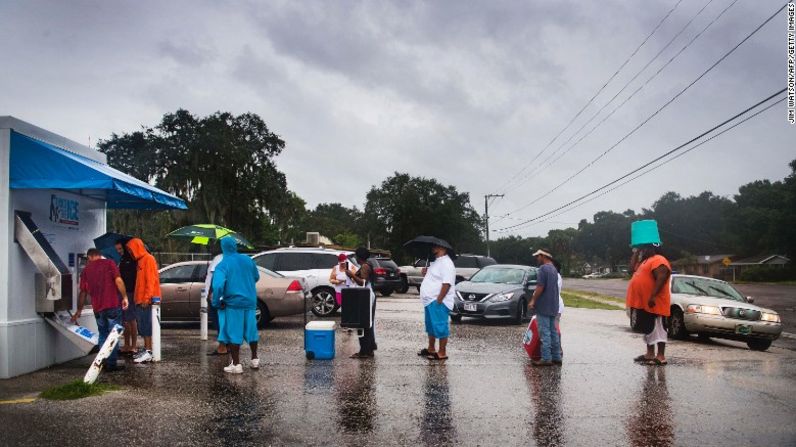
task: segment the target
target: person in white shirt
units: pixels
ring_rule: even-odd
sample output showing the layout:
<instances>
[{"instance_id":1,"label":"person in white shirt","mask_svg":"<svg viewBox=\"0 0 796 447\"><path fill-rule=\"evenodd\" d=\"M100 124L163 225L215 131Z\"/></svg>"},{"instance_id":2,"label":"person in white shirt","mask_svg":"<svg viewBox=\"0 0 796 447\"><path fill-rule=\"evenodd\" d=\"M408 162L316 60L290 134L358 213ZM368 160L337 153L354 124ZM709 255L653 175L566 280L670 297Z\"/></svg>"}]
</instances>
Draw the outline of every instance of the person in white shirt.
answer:
<instances>
[{"instance_id":1,"label":"person in white shirt","mask_svg":"<svg viewBox=\"0 0 796 447\"><path fill-rule=\"evenodd\" d=\"M428 335L428 347L421 350L418 354L432 360L444 360L448 358L446 350L449 336L449 316L454 304L456 270L447 248L435 245L432 249L435 259L427 269L420 287L420 298L424 306L425 320L425 328ZM439 347L437 350L436 343L439 339Z\"/></svg>"}]
</instances>

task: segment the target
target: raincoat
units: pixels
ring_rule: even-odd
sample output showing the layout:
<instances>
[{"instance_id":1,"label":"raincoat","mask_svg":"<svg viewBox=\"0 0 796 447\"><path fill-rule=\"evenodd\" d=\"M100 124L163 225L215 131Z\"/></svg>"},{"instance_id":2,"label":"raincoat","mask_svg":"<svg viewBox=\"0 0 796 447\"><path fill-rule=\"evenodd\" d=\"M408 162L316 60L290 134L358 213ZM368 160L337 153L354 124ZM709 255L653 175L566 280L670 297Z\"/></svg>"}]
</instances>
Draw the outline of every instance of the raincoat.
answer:
<instances>
[{"instance_id":1,"label":"raincoat","mask_svg":"<svg viewBox=\"0 0 796 447\"><path fill-rule=\"evenodd\" d=\"M146 249L142 240L138 238L134 238L127 242L127 247L137 264L137 273L135 283L134 302L138 305L142 305L146 306L150 305L153 297L162 297L160 285L158 268L156 260Z\"/></svg>"},{"instance_id":2,"label":"raincoat","mask_svg":"<svg viewBox=\"0 0 796 447\"><path fill-rule=\"evenodd\" d=\"M220 240L223 256L221 262L217 265L212 277L212 305L219 309L222 298L226 308L253 310L257 309L256 283L259 279L259 271L251 257L237 253L237 245L233 237L225 237Z\"/></svg>"}]
</instances>

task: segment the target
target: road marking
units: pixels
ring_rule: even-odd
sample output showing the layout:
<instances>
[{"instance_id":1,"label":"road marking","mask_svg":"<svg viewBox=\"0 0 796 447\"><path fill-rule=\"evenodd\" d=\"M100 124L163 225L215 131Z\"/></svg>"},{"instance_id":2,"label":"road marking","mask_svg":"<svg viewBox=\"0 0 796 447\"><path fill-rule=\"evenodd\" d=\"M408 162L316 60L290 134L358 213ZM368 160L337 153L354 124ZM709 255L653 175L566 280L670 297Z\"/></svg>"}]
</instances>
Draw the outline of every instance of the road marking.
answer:
<instances>
[{"instance_id":1,"label":"road marking","mask_svg":"<svg viewBox=\"0 0 796 447\"><path fill-rule=\"evenodd\" d=\"M37 400L39 398L35 397L31 397L33 398L24 398L8 400L4 400L0 401L0 405L21 404L27 403L31 403Z\"/></svg>"}]
</instances>

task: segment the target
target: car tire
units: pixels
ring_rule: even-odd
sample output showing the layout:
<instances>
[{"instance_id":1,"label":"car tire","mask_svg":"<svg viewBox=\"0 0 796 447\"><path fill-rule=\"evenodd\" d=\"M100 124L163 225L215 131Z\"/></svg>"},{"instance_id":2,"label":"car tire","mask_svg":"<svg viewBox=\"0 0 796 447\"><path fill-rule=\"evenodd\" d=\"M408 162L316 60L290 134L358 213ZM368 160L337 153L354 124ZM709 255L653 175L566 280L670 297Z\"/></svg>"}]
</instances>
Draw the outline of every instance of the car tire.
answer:
<instances>
[{"instance_id":1,"label":"car tire","mask_svg":"<svg viewBox=\"0 0 796 447\"><path fill-rule=\"evenodd\" d=\"M750 339L746 341L749 349L756 351L765 351L772 345L772 340L760 339Z\"/></svg>"},{"instance_id":2,"label":"car tire","mask_svg":"<svg viewBox=\"0 0 796 447\"><path fill-rule=\"evenodd\" d=\"M668 330L669 328L669 336L674 339L686 339L689 335L685 326L683 313L680 309L675 307L671 312L671 316L669 319Z\"/></svg>"},{"instance_id":3,"label":"car tire","mask_svg":"<svg viewBox=\"0 0 796 447\"><path fill-rule=\"evenodd\" d=\"M399 293L403 294L407 293L409 288L407 280L405 276L401 278L401 283L400 287L395 291Z\"/></svg>"},{"instance_id":4,"label":"car tire","mask_svg":"<svg viewBox=\"0 0 796 447\"><path fill-rule=\"evenodd\" d=\"M383 297L389 297L393 292L393 290L391 289L385 289L380 292Z\"/></svg>"},{"instance_id":5,"label":"car tire","mask_svg":"<svg viewBox=\"0 0 796 447\"><path fill-rule=\"evenodd\" d=\"M525 299L521 298L518 302L517 311L515 316L513 320L515 324L522 324L525 319L527 306Z\"/></svg>"},{"instance_id":6,"label":"car tire","mask_svg":"<svg viewBox=\"0 0 796 447\"><path fill-rule=\"evenodd\" d=\"M267 323L273 319L271 316L266 304L262 301L258 300L257 303L257 308L255 312L255 316L257 324L257 329L264 329Z\"/></svg>"},{"instance_id":7,"label":"car tire","mask_svg":"<svg viewBox=\"0 0 796 447\"><path fill-rule=\"evenodd\" d=\"M322 288L316 289L312 294L312 305L311 310L313 314L319 317L327 317L333 315L337 307L336 302L335 293L333 289L326 288Z\"/></svg>"},{"instance_id":8,"label":"car tire","mask_svg":"<svg viewBox=\"0 0 796 447\"><path fill-rule=\"evenodd\" d=\"M451 321L454 323L460 323L462 320L462 315L455 315L451 314L450 317Z\"/></svg>"}]
</instances>

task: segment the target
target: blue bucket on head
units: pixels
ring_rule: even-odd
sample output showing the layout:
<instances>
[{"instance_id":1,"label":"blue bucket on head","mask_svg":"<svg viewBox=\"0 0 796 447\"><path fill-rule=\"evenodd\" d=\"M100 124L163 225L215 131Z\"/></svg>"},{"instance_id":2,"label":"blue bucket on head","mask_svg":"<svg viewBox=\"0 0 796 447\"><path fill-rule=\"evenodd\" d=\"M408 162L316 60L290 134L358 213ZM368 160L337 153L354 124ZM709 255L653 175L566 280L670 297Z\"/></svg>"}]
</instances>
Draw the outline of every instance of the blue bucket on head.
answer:
<instances>
[{"instance_id":1,"label":"blue bucket on head","mask_svg":"<svg viewBox=\"0 0 796 447\"><path fill-rule=\"evenodd\" d=\"M632 222L631 227L631 247L635 247L643 245L654 244L660 245L661 243L657 222L654 220L641 220L639 221Z\"/></svg>"}]
</instances>

